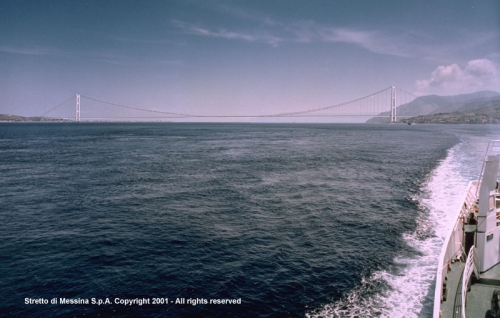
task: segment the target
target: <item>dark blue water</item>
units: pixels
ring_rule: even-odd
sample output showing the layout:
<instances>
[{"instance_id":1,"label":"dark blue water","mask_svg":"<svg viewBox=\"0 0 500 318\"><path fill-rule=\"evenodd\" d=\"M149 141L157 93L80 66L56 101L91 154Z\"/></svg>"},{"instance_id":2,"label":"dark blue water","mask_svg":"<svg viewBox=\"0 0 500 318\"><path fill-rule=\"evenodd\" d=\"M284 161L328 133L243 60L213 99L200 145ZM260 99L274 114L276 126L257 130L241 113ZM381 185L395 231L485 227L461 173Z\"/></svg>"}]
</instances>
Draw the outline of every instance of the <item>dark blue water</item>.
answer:
<instances>
[{"instance_id":1,"label":"dark blue water","mask_svg":"<svg viewBox=\"0 0 500 318\"><path fill-rule=\"evenodd\" d=\"M457 134L437 126L370 125L226 124L83 124L0 124L0 313L10 317L139 316L150 317L301 317L345 296L375 271L398 272L393 258L417 254L403 239L403 234L415 230L418 216L425 212L414 198L429 174L459 140ZM206 300L217 299L236 299L237 304L175 304L177 298ZM125 306L115 299L147 298L151 304ZM61 297L79 302L109 299L110 304L59 304ZM390 286L379 284L371 287L366 296L379 293ZM48 304L26 304L26 299L48 299ZM154 298L168 298L169 304L152 304ZM52 298L57 298L57 304L50 304Z\"/></svg>"}]
</instances>

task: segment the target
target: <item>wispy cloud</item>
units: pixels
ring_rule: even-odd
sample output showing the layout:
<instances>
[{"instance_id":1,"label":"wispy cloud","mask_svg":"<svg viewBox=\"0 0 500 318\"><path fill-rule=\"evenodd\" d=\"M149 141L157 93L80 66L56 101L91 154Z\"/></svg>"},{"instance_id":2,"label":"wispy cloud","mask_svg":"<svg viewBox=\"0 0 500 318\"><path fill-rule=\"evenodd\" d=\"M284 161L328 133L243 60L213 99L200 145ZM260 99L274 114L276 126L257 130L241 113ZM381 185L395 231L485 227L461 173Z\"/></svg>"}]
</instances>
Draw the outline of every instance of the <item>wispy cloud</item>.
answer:
<instances>
[{"instance_id":1,"label":"wispy cloud","mask_svg":"<svg viewBox=\"0 0 500 318\"><path fill-rule=\"evenodd\" d=\"M344 28L327 27L319 25L311 21L301 21L287 24L279 23L267 18L265 27L262 25L250 31L245 31L231 30L228 28L212 28L208 27L176 20L171 22L186 34L201 36L243 41L269 44L273 46L277 46L283 43L341 43L354 45L375 53L406 57L412 55L403 49L406 45L401 45L401 40L379 31Z\"/></svg>"},{"instance_id":2,"label":"wispy cloud","mask_svg":"<svg viewBox=\"0 0 500 318\"><path fill-rule=\"evenodd\" d=\"M185 44L185 43L176 40L161 38L162 39L140 38L129 37L119 36L110 36L110 39L117 42L124 43L140 44L153 45L172 45L181 46Z\"/></svg>"},{"instance_id":3,"label":"wispy cloud","mask_svg":"<svg viewBox=\"0 0 500 318\"><path fill-rule=\"evenodd\" d=\"M149 66L153 65L164 66L183 66L184 64L182 60L170 59L168 57L156 56L143 56L139 57L122 53L117 51L103 51L99 52L95 52L83 53L85 57L89 58L97 62L108 64L118 65L123 66Z\"/></svg>"},{"instance_id":4,"label":"wispy cloud","mask_svg":"<svg viewBox=\"0 0 500 318\"><path fill-rule=\"evenodd\" d=\"M290 34L291 41L310 43L314 42L351 44L357 46L374 53L406 57L412 56L410 53L405 51L405 45L401 45L405 39L399 36L393 35L377 30L366 30L353 28L321 26L311 21L307 22L297 22L286 28Z\"/></svg>"},{"instance_id":5,"label":"wispy cloud","mask_svg":"<svg viewBox=\"0 0 500 318\"><path fill-rule=\"evenodd\" d=\"M258 30L254 32L232 31L228 30L225 28L210 29L196 24L188 23L176 20L173 20L172 23L186 34L210 37L227 39L230 40L240 40L250 42L260 42L269 44L275 46L281 42L282 42L282 39L276 36L269 34L264 30Z\"/></svg>"},{"instance_id":6,"label":"wispy cloud","mask_svg":"<svg viewBox=\"0 0 500 318\"><path fill-rule=\"evenodd\" d=\"M26 47L4 46L0 46L0 52L14 54L26 55L39 56L62 56L66 54L67 53L59 50L57 50L48 48L38 47Z\"/></svg>"},{"instance_id":7,"label":"wispy cloud","mask_svg":"<svg viewBox=\"0 0 500 318\"><path fill-rule=\"evenodd\" d=\"M19 55L23 55L45 57L54 56L58 57L71 58L73 57L80 58L84 57L99 61L115 64L121 64L121 61L125 59L126 55L105 51L93 51L87 52L83 51L73 52L67 51L63 51L51 48L43 47L27 47L5 46L0 46L0 52Z\"/></svg>"},{"instance_id":8,"label":"wispy cloud","mask_svg":"<svg viewBox=\"0 0 500 318\"><path fill-rule=\"evenodd\" d=\"M336 26L321 24L311 20L285 20L277 21L265 13L236 6L230 3L204 2L201 6L222 16L217 22L219 26L198 24L177 20L172 21L174 25L186 34L224 39L229 40L259 43L265 43L275 47L285 43L326 43L351 45L378 54L394 56L415 58L442 63L449 63L448 57L457 52L464 52L494 41L498 41L500 37L498 30L479 33L468 29L458 30L450 30L450 36L441 39L437 33L427 33L413 29L404 30L399 28L383 29ZM241 24L245 25L243 30Z\"/></svg>"},{"instance_id":9,"label":"wispy cloud","mask_svg":"<svg viewBox=\"0 0 500 318\"><path fill-rule=\"evenodd\" d=\"M168 59L168 57L156 57L152 56L144 57L145 56L138 57L128 54L124 54L122 51L114 50L78 51L79 52L64 51L50 48L38 47L27 47L5 46L0 46L0 52L11 54L42 57L57 57L71 59L85 59L107 64L126 66L135 65L148 65L181 66L183 65L183 61L176 59Z\"/></svg>"},{"instance_id":10,"label":"wispy cloud","mask_svg":"<svg viewBox=\"0 0 500 318\"><path fill-rule=\"evenodd\" d=\"M411 45L413 39L407 39L408 31L400 35L379 30L330 26L322 25L310 20L288 21L277 21L266 14L253 10L244 9L240 7L225 3L210 2L202 4L205 8L239 21L245 21L245 30L238 29L234 24L223 27L216 27L185 22L173 19L172 23L186 34L209 37L268 44L276 47L284 43L332 43L353 45L374 53L404 57L409 57L416 53L417 45Z\"/></svg>"}]
</instances>

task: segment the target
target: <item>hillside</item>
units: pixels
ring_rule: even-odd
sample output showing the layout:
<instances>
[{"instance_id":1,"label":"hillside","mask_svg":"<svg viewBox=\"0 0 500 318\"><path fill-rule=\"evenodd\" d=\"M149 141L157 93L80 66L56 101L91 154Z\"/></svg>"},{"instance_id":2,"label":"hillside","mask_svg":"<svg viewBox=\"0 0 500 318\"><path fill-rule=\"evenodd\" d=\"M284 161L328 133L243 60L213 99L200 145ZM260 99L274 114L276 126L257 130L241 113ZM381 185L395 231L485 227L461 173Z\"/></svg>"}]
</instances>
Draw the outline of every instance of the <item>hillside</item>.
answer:
<instances>
[{"instance_id":1,"label":"hillside","mask_svg":"<svg viewBox=\"0 0 500 318\"><path fill-rule=\"evenodd\" d=\"M412 102L398 107L397 114L401 116L409 116L433 114L454 112L467 110L470 106L470 104L476 102L480 103L491 100L489 99L500 97L499 93L491 91L483 91L474 93L449 96L443 96L431 95L419 97Z\"/></svg>"},{"instance_id":2,"label":"hillside","mask_svg":"<svg viewBox=\"0 0 500 318\"><path fill-rule=\"evenodd\" d=\"M486 99L472 101L463 104L461 109L458 111L446 113L440 113L429 115L413 117L401 120L400 122L407 123L409 122L414 123L436 123L459 124L500 124L500 97L492 100L484 100Z\"/></svg>"},{"instance_id":3,"label":"hillside","mask_svg":"<svg viewBox=\"0 0 500 318\"><path fill-rule=\"evenodd\" d=\"M61 119L45 117L27 117L15 115L1 114L0 115L0 122L66 122L70 120L65 119Z\"/></svg>"},{"instance_id":4,"label":"hillside","mask_svg":"<svg viewBox=\"0 0 500 318\"><path fill-rule=\"evenodd\" d=\"M481 113L483 117L490 113L493 115L494 111L490 110L478 111L483 108L494 107L500 99L500 94L493 91L483 91L474 93L449 96L440 96L434 95L422 96L409 103L402 105L397 108L397 117L405 116L405 118L412 117L424 117L428 115L432 115L454 113L469 113L473 110L478 110L474 113ZM380 114L388 117L386 118L373 118L367 121L367 123L383 123L388 121L390 111L382 113ZM470 117L465 116L470 119L472 118Z\"/></svg>"}]
</instances>

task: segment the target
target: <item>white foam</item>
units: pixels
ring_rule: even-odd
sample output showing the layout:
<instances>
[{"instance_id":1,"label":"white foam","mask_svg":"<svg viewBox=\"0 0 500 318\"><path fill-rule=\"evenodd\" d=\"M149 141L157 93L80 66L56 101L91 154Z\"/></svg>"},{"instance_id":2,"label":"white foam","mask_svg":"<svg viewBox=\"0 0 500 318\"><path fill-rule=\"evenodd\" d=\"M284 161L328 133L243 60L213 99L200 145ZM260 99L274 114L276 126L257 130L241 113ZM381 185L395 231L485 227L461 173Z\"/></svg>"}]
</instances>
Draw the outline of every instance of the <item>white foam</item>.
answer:
<instances>
[{"instance_id":1,"label":"white foam","mask_svg":"<svg viewBox=\"0 0 500 318\"><path fill-rule=\"evenodd\" d=\"M433 172L428 181L424 186L422 195L416 198L429 213L423 213L417 219L418 226L415 232L402 235L406 242L418 252L414 257L400 257L393 260L399 269L389 271L377 271L366 279L345 298L330 304L325 305L322 309L306 314L307 318L318 317L407 317L432 316L432 305L435 276L438 260L445 237L454 222L469 181L462 175L460 144L449 151L448 155ZM372 292L377 286L380 291Z\"/></svg>"}]
</instances>

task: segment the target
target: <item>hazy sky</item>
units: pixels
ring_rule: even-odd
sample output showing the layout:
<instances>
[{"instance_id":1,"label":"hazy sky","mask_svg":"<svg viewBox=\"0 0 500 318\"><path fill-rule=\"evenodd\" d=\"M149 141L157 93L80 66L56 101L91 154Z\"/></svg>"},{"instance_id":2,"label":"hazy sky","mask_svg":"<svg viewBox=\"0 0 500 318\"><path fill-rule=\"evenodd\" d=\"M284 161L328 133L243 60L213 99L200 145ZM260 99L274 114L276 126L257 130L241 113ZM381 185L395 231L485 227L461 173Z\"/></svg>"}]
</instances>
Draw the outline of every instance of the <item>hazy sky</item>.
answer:
<instances>
[{"instance_id":1,"label":"hazy sky","mask_svg":"<svg viewBox=\"0 0 500 318\"><path fill-rule=\"evenodd\" d=\"M331 105L360 97L393 85L414 93L448 95L488 89L500 91L500 0L366 1L309 0L305 1L176 1L172 0L150 1L18 1L0 0L0 112L22 115L39 115L76 93L115 103L181 113L230 115L247 114L264 114L303 110Z\"/></svg>"}]
</instances>

